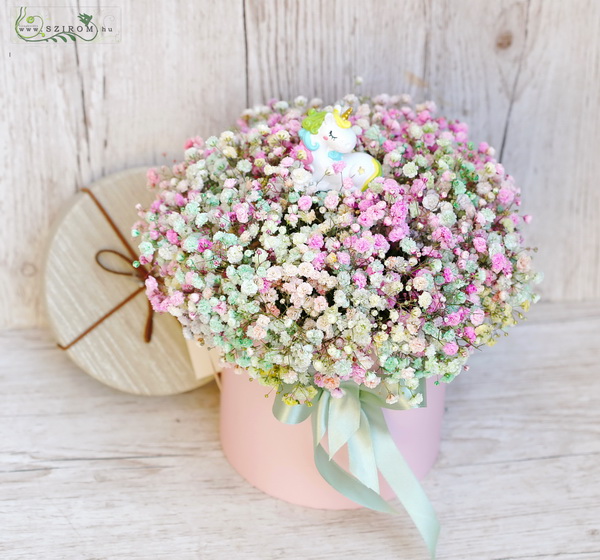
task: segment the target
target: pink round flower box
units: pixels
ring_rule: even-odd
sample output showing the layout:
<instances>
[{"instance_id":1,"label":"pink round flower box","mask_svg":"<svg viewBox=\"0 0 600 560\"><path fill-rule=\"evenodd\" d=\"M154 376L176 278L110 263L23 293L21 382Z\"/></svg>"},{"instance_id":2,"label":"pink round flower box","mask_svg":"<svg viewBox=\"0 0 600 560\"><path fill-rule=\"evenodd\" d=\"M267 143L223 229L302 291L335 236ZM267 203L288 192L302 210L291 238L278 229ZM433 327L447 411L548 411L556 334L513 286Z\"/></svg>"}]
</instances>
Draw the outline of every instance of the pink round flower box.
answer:
<instances>
[{"instance_id":1,"label":"pink round flower box","mask_svg":"<svg viewBox=\"0 0 600 560\"><path fill-rule=\"evenodd\" d=\"M361 507L339 493L322 478L314 463L313 452L313 442L310 419L295 425L284 424L275 418L272 411L273 399L278 398L273 390L249 379L245 372L236 373L232 368L225 368L221 376L221 401L220 434L224 453L235 470L253 485L268 494L294 504L323 509L349 509ZM426 475L435 462L439 451L441 426L444 409L445 384L434 385L434 379L427 379L427 407L409 410L383 410L392 437L416 476L421 479ZM383 480L381 495L388 500L394 495ZM342 448L340 463L347 467L347 459Z\"/></svg>"}]
</instances>

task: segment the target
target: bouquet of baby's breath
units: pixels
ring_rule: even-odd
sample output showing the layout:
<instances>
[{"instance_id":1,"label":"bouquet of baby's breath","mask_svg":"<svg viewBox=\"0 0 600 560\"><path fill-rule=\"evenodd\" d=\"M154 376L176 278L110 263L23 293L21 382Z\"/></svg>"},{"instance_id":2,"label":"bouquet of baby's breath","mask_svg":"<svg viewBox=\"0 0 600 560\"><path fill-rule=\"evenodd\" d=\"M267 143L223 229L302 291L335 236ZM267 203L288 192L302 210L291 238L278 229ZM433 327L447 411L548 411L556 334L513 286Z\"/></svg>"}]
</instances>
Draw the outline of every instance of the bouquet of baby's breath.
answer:
<instances>
[{"instance_id":1,"label":"bouquet of baby's breath","mask_svg":"<svg viewBox=\"0 0 600 560\"><path fill-rule=\"evenodd\" d=\"M289 404L309 402L324 389L336 398L344 395L343 381L377 390L391 405L402 397L413 406L420 404L419 379L432 376L447 383L461 372L469 355L479 346L492 343L538 299L531 289L538 277L531 268L531 251L525 247L520 228L530 217L519 215L519 189L494 157L493 147L468 141L466 124L436 116L432 102L412 107L404 97L358 98L351 94L339 102L358 137L356 150L368 153L381 164L381 174L360 190L344 174L344 162L335 163L327 173L340 174L339 187L317 192L310 153L300 134L309 109L311 120L332 109L299 97L292 103L278 101L243 112L236 128L205 140L194 138L187 143L184 162L148 172L149 182L158 194L150 209L140 211L141 220L133 234L140 235L140 263L151 268L146 290L155 310L169 312L181 321L185 336L222 350L223 360L246 370L267 385L288 388L282 397Z\"/></svg>"}]
</instances>

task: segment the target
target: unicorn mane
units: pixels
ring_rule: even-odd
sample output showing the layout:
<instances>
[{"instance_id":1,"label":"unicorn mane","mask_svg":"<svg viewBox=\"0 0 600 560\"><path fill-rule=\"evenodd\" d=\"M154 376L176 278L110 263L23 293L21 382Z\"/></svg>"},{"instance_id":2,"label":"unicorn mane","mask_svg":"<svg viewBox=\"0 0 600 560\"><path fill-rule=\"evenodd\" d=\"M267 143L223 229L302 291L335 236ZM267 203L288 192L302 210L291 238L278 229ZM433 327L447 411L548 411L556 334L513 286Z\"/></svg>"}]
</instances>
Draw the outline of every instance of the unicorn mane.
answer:
<instances>
[{"instance_id":1,"label":"unicorn mane","mask_svg":"<svg viewBox=\"0 0 600 560\"><path fill-rule=\"evenodd\" d=\"M327 113L326 111L317 111L312 107L308 112L302 123L302 128L309 131L312 134L316 134L323 123L324 120Z\"/></svg>"}]
</instances>

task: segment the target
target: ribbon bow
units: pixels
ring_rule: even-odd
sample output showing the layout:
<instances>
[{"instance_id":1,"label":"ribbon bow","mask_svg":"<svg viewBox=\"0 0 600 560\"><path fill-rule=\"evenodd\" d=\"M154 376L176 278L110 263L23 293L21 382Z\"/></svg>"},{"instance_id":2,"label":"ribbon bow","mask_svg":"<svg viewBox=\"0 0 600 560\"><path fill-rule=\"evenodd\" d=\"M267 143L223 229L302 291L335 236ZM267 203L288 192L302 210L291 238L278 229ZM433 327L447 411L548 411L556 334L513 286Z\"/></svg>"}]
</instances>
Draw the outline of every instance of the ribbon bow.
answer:
<instances>
[{"instance_id":1,"label":"ribbon bow","mask_svg":"<svg viewBox=\"0 0 600 560\"><path fill-rule=\"evenodd\" d=\"M58 344L58 347L63 350L67 350L87 335L113 314L127 304L139 294L145 290L145 281L150 274L144 266L135 267L133 261L137 259L137 255L127 240L121 232L108 212L93 193L88 188L82 188L81 191L89 195L96 206L102 214L113 231L117 236L127 251L128 255L112 249L101 249L95 255L95 259L98 265L104 270L113 274L129 276L141 282L141 286L120 302L86 329L72 341L65 345ZM112 268L102 262L102 254L112 254L118 257L125 262L130 269L125 271ZM149 300L147 300L148 308L144 331L144 341L148 344L151 340L153 325L153 310Z\"/></svg>"},{"instance_id":2,"label":"ribbon bow","mask_svg":"<svg viewBox=\"0 0 600 560\"><path fill-rule=\"evenodd\" d=\"M311 417L312 422L315 464L321 475L331 486L350 499L361 505L377 511L398 514L397 510L381 497L379 487L379 471L388 483L410 516L434 558L440 526L432 506L418 480L408 465L391 437L381 407L400 410L409 408L406 399L401 398L396 405L388 405L375 390L360 387L350 381L342 384L345 395L341 398L332 398L329 392L322 390L312 408L305 405L288 405L278 398L273 405L273 413L279 421L289 424L297 424ZM341 467L333 458L344 445L348 446L350 473ZM327 434L327 450L320 444ZM289 390L293 386L284 386L284 391ZM424 392L424 382L420 389Z\"/></svg>"}]
</instances>

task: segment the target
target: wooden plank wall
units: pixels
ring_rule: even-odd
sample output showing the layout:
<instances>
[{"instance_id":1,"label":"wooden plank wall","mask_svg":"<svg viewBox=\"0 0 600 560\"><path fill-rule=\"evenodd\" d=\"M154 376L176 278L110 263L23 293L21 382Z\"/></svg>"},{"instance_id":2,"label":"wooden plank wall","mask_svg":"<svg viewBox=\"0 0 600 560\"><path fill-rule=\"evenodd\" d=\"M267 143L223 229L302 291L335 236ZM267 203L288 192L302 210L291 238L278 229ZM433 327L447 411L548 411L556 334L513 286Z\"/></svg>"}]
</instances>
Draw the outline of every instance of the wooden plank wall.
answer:
<instances>
[{"instance_id":1,"label":"wooden plank wall","mask_svg":"<svg viewBox=\"0 0 600 560\"><path fill-rule=\"evenodd\" d=\"M317 96L329 101L354 89L354 75L364 77L358 93L410 93L415 100L434 99L443 114L468 121L473 139L489 141L523 189L524 209L535 216L527 237L540 248L536 263L547 275L541 291L548 300L600 300L600 196L597 181L600 114L600 2L593 0L508 0L489 2L466 0L179 0L171 2L120 0L123 41L114 45L86 44L31 45L11 43L7 24L2 26L0 85L0 212L0 328L20 328L45 324L40 289L45 238L58 212L79 188L109 173L139 165L155 165L181 156L184 139L197 134L205 137L228 127L245 105L260 103L272 97ZM4 23L11 18L6 5L0 14Z\"/></svg>"}]
</instances>

